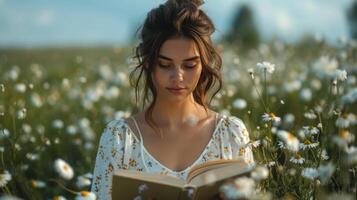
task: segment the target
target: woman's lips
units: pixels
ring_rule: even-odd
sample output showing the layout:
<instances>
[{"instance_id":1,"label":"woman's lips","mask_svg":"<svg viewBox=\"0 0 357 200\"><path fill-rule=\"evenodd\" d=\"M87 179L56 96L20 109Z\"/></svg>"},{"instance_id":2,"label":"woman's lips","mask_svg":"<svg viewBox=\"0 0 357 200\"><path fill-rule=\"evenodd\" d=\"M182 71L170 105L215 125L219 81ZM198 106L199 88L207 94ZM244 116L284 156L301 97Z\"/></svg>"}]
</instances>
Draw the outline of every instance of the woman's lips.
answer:
<instances>
[{"instance_id":1,"label":"woman's lips","mask_svg":"<svg viewBox=\"0 0 357 200\"><path fill-rule=\"evenodd\" d=\"M184 92L185 88L167 88L171 93L178 94L182 94L180 93Z\"/></svg>"}]
</instances>

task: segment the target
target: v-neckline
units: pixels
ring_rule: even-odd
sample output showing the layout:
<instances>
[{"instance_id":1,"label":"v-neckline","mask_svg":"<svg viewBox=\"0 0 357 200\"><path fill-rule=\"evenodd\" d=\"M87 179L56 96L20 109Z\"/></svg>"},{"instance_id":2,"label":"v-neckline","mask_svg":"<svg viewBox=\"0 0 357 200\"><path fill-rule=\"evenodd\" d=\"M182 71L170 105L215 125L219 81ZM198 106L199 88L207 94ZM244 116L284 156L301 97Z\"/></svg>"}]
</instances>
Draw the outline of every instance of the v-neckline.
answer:
<instances>
[{"instance_id":1,"label":"v-neckline","mask_svg":"<svg viewBox=\"0 0 357 200\"><path fill-rule=\"evenodd\" d=\"M137 141L141 141L140 142L142 145L141 146L147 155L159 165L163 168L173 173L179 174L185 172L197 163L203 156L206 152L208 146L209 147L210 146L213 140L213 139L217 133L220 125L223 119L218 112L215 117L219 118L214 130L209 141L202 151L198 158L190 165L183 169L179 171L171 169L163 164L152 155L146 148L143 142L144 141L139 140L129 125L126 120L123 120L128 129ZM133 119L135 124L136 123L137 123L135 119ZM144 159L143 162L145 162Z\"/></svg>"}]
</instances>

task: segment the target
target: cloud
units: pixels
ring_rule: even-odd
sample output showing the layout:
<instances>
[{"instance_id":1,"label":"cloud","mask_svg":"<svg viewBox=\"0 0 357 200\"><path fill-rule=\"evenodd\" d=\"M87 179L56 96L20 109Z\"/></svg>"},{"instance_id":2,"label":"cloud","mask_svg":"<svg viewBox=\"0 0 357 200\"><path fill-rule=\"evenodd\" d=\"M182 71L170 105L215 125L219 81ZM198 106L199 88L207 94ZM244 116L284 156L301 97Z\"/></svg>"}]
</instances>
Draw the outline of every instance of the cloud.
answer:
<instances>
[{"instance_id":1,"label":"cloud","mask_svg":"<svg viewBox=\"0 0 357 200\"><path fill-rule=\"evenodd\" d=\"M36 17L35 20L36 20L35 23L40 26L48 26L52 24L54 22L55 18L55 12L52 10L47 9L43 9L43 11L42 9Z\"/></svg>"}]
</instances>

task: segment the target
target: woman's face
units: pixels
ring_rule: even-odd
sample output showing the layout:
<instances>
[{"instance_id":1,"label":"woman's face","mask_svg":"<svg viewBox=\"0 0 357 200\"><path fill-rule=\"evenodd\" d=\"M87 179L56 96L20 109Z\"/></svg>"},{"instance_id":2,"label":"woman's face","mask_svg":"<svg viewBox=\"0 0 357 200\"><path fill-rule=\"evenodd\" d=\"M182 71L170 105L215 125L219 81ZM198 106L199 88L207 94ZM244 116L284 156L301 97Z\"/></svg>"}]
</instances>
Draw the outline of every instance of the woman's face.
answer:
<instances>
[{"instance_id":1,"label":"woman's face","mask_svg":"<svg viewBox=\"0 0 357 200\"><path fill-rule=\"evenodd\" d=\"M153 81L154 85L157 90L157 98L160 99L162 98L166 100L182 100L187 98L195 89L200 77L202 69L200 55L195 42L191 39L184 37L177 37L166 40L160 49L158 59L157 66L155 66L153 73Z\"/></svg>"}]
</instances>

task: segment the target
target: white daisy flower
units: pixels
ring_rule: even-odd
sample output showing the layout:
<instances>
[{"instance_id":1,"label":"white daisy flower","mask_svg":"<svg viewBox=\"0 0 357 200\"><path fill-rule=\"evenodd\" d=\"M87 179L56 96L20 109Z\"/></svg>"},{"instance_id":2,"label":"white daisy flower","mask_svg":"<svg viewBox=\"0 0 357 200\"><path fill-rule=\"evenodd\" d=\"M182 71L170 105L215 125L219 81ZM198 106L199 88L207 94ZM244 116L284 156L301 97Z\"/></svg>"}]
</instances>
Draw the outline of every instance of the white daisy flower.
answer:
<instances>
[{"instance_id":1,"label":"white daisy flower","mask_svg":"<svg viewBox=\"0 0 357 200\"><path fill-rule=\"evenodd\" d=\"M46 187L46 183L40 180L31 180L31 186L35 188L42 188Z\"/></svg>"},{"instance_id":2,"label":"white daisy flower","mask_svg":"<svg viewBox=\"0 0 357 200\"><path fill-rule=\"evenodd\" d=\"M246 108L247 104L247 102L243 99L239 98L235 100L234 99L233 106L233 107L238 109L242 109Z\"/></svg>"},{"instance_id":3,"label":"white daisy flower","mask_svg":"<svg viewBox=\"0 0 357 200\"><path fill-rule=\"evenodd\" d=\"M77 178L76 185L78 188L82 188L90 185L91 184L91 180L88 178L84 176L78 176Z\"/></svg>"},{"instance_id":4,"label":"white daisy flower","mask_svg":"<svg viewBox=\"0 0 357 200\"><path fill-rule=\"evenodd\" d=\"M248 198L254 194L255 188L255 183L253 179L246 177L241 177L236 179L235 179L233 183L230 183L222 185L219 190L222 192L226 199L233 199Z\"/></svg>"},{"instance_id":5,"label":"white daisy flower","mask_svg":"<svg viewBox=\"0 0 357 200\"><path fill-rule=\"evenodd\" d=\"M347 74L346 70L342 70L338 69L335 71L335 79L342 81L348 80L347 79Z\"/></svg>"},{"instance_id":6,"label":"white daisy flower","mask_svg":"<svg viewBox=\"0 0 357 200\"><path fill-rule=\"evenodd\" d=\"M300 149L304 149L303 150L307 149L311 149L316 148L319 144L319 142L313 143L310 141L306 139L304 142L299 144Z\"/></svg>"},{"instance_id":7,"label":"white daisy flower","mask_svg":"<svg viewBox=\"0 0 357 200\"><path fill-rule=\"evenodd\" d=\"M303 101L308 102L312 99L312 93L310 89L309 88L305 88L301 90L300 93L300 97Z\"/></svg>"},{"instance_id":8,"label":"white daisy flower","mask_svg":"<svg viewBox=\"0 0 357 200\"><path fill-rule=\"evenodd\" d=\"M12 195L5 194L5 195L0 196L0 200L24 200L20 198Z\"/></svg>"},{"instance_id":9,"label":"white daisy flower","mask_svg":"<svg viewBox=\"0 0 357 200\"><path fill-rule=\"evenodd\" d=\"M52 126L57 129L59 129L63 128L64 124L62 120L58 119L57 119L52 122Z\"/></svg>"},{"instance_id":10,"label":"white daisy flower","mask_svg":"<svg viewBox=\"0 0 357 200\"><path fill-rule=\"evenodd\" d=\"M82 191L80 192L79 192L75 199L76 200L95 200L97 199L95 194L91 192L87 191Z\"/></svg>"},{"instance_id":11,"label":"white daisy flower","mask_svg":"<svg viewBox=\"0 0 357 200\"><path fill-rule=\"evenodd\" d=\"M5 186L12 178L12 175L6 170L2 171L0 171L0 188Z\"/></svg>"},{"instance_id":12,"label":"white daisy flower","mask_svg":"<svg viewBox=\"0 0 357 200\"><path fill-rule=\"evenodd\" d=\"M248 72L252 79L254 79L254 69L253 68L250 68L249 67Z\"/></svg>"},{"instance_id":13,"label":"white daisy flower","mask_svg":"<svg viewBox=\"0 0 357 200\"><path fill-rule=\"evenodd\" d=\"M297 155L290 158L290 162L297 164L303 164L305 161L306 160L302 157L300 156L302 155L297 154Z\"/></svg>"},{"instance_id":14,"label":"white daisy flower","mask_svg":"<svg viewBox=\"0 0 357 200\"><path fill-rule=\"evenodd\" d=\"M354 141L355 137L356 136L352 134L347 130L341 130L338 135L333 137L333 141L341 148L343 148L347 147L348 144Z\"/></svg>"},{"instance_id":15,"label":"white daisy flower","mask_svg":"<svg viewBox=\"0 0 357 200\"><path fill-rule=\"evenodd\" d=\"M54 195L53 200L67 200L65 197L61 196L55 196Z\"/></svg>"},{"instance_id":16,"label":"white daisy flower","mask_svg":"<svg viewBox=\"0 0 357 200\"><path fill-rule=\"evenodd\" d=\"M54 168L55 170L60 176L61 177L67 180L69 180L73 178L74 174L74 172L72 168L68 163L61 159L57 159L56 161L55 159Z\"/></svg>"},{"instance_id":17,"label":"white daisy flower","mask_svg":"<svg viewBox=\"0 0 357 200\"><path fill-rule=\"evenodd\" d=\"M257 66L258 70L266 71L271 74L273 73L275 69L275 65L265 61L261 63L257 63L256 68Z\"/></svg>"},{"instance_id":18,"label":"white daisy flower","mask_svg":"<svg viewBox=\"0 0 357 200\"><path fill-rule=\"evenodd\" d=\"M321 152L321 158L324 160L328 160L329 158L328 154L327 153L326 149L323 149Z\"/></svg>"},{"instance_id":19,"label":"white daisy flower","mask_svg":"<svg viewBox=\"0 0 357 200\"><path fill-rule=\"evenodd\" d=\"M319 176L318 170L315 168L304 168L301 173L302 176L309 179L313 180Z\"/></svg>"},{"instance_id":20,"label":"white daisy flower","mask_svg":"<svg viewBox=\"0 0 357 200\"><path fill-rule=\"evenodd\" d=\"M20 93L25 93L26 91L26 85L23 83L17 83L15 86L15 90Z\"/></svg>"},{"instance_id":21,"label":"white daisy flower","mask_svg":"<svg viewBox=\"0 0 357 200\"><path fill-rule=\"evenodd\" d=\"M287 149L291 151L296 152L299 150L299 141L294 135L289 132L283 130L279 130L277 133L278 137L285 142L283 143L285 144Z\"/></svg>"},{"instance_id":22,"label":"white daisy flower","mask_svg":"<svg viewBox=\"0 0 357 200\"><path fill-rule=\"evenodd\" d=\"M259 181L267 178L269 174L269 172L267 168L268 167L263 166L259 166L257 168L256 166L253 170L252 169L251 176L254 180Z\"/></svg>"},{"instance_id":23,"label":"white daisy flower","mask_svg":"<svg viewBox=\"0 0 357 200\"><path fill-rule=\"evenodd\" d=\"M4 84L0 84L0 91L4 93L5 92L5 88Z\"/></svg>"},{"instance_id":24,"label":"white daisy flower","mask_svg":"<svg viewBox=\"0 0 357 200\"><path fill-rule=\"evenodd\" d=\"M273 112L268 113L270 114L266 113L265 113L262 115L263 121L267 121L280 122L281 120L281 118L276 116Z\"/></svg>"},{"instance_id":25,"label":"white daisy flower","mask_svg":"<svg viewBox=\"0 0 357 200\"><path fill-rule=\"evenodd\" d=\"M353 114L351 113L347 114L349 113L345 113L341 115L340 115L336 121L335 123L337 127L342 128L346 128L352 125L355 125L357 122L356 116Z\"/></svg>"},{"instance_id":26,"label":"white daisy flower","mask_svg":"<svg viewBox=\"0 0 357 200\"><path fill-rule=\"evenodd\" d=\"M357 147L353 146L352 146L348 148L346 148L347 158L347 162L349 165L353 165L357 164Z\"/></svg>"},{"instance_id":27,"label":"white daisy flower","mask_svg":"<svg viewBox=\"0 0 357 200\"><path fill-rule=\"evenodd\" d=\"M319 134L319 129L313 126L303 126L303 131L305 135L315 135Z\"/></svg>"},{"instance_id":28,"label":"white daisy flower","mask_svg":"<svg viewBox=\"0 0 357 200\"><path fill-rule=\"evenodd\" d=\"M313 111L309 111L304 113L304 117L308 119L316 119L317 117L317 116Z\"/></svg>"}]
</instances>

